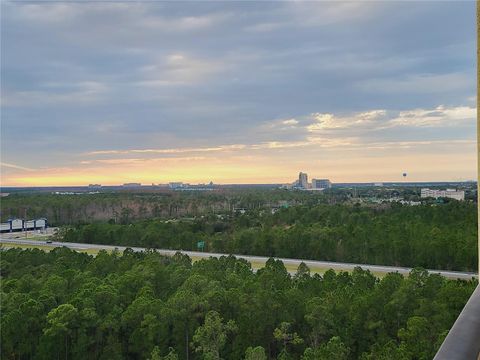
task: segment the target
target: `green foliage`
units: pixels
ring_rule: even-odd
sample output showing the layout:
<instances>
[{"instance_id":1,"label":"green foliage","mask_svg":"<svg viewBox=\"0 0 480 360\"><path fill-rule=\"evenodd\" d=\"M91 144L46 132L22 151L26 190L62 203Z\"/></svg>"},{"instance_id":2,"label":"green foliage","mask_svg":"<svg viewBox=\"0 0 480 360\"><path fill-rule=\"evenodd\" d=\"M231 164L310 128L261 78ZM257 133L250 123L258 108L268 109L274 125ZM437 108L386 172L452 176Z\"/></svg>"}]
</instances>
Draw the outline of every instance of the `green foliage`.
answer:
<instances>
[{"instance_id":1,"label":"green foliage","mask_svg":"<svg viewBox=\"0 0 480 360\"><path fill-rule=\"evenodd\" d=\"M222 319L217 311L209 311L206 315L204 324L196 329L193 339L196 345L195 350L201 353L203 359L210 360L216 360L220 359L220 351L225 345L228 333L236 332L237 328L234 321L230 320L225 324L223 324Z\"/></svg>"},{"instance_id":2,"label":"green foliage","mask_svg":"<svg viewBox=\"0 0 480 360\"><path fill-rule=\"evenodd\" d=\"M152 351L151 356L149 360L178 360L178 356L173 348L171 348L169 349L169 353L165 356L162 357L160 354L160 348L157 346L156 345Z\"/></svg>"},{"instance_id":3,"label":"green foliage","mask_svg":"<svg viewBox=\"0 0 480 360\"><path fill-rule=\"evenodd\" d=\"M475 204L466 202L450 202L443 205L404 206L396 204L376 208L359 206L318 204L308 206L300 205L283 208L272 214L267 211L252 211L244 215L226 213L220 216L205 216L173 221L156 219L145 220L126 225L106 223L97 223L75 226L63 231L63 241L184 250L197 250L197 242L205 242L205 251L343 262L431 268L435 269L475 271L477 262L477 224ZM309 271L303 265L298 276Z\"/></svg>"},{"instance_id":4,"label":"green foliage","mask_svg":"<svg viewBox=\"0 0 480 360\"><path fill-rule=\"evenodd\" d=\"M282 322L279 327L274 330L273 334L275 339L282 344L282 348L281 355L282 358L288 358L288 345L298 345L303 343L303 339L295 332L290 331L291 324L287 322Z\"/></svg>"},{"instance_id":5,"label":"green foliage","mask_svg":"<svg viewBox=\"0 0 480 360\"><path fill-rule=\"evenodd\" d=\"M127 191L107 191L91 194L87 193L66 195L37 192L12 192L8 197L2 198L2 208L0 214L2 222L10 218L27 216L31 218L40 217L46 217L53 226L80 224L96 222L109 222L113 224L127 224L133 221L150 218L159 218L168 219L182 217L190 217L203 215L208 216L220 213L231 213L233 208L244 208L254 212L274 206L303 203L308 204L325 201L324 196L302 192L292 192L269 188L271 189L224 189L220 191L198 192L177 192L161 190Z\"/></svg>"},{"instance_id":6,"label":"green foliage","mask_svg":"<svg viewBox=\"0 0 480 360\"><path fill-rule=\"evenodd\" d=\"M264 269L254 272L248 263L232 256L203 260L193 263L184 255L165 257L152 251L137 253L127 249L121 254L104 252L95 257L60 247L51 251L10 249L1 251L2 264L16 264L2 271L1 306L0 311L2 335L1 359L169 359L244 359L252 360L279 359L327 359L398 360L431 359L477 284L476 281L452 281L416 268L407 279L398 274L389 274L380 280L358 267L352 274L329 271L322 276L309 274L305 267L301 267L300 275L290 276L281 261L270 259Z\"/></svg>"},{"instance_id":7,"label":"green foliage","mask_svg":"<svg viewBox=\"0 0 480 360\"><path fill-rule=\"evenodd\" d=\"M331 338L328 342L323 344L318 348L315 349L309 348L306 349L303 356L302 355L302 360L347 360L348 358L349 350L343 343L339 337L336 336Z\"/></svg>"},{"instance_id":8,"label":"green foliage","mask_svg":"<svg viewBox=\"0 0 480 360\"><path fill-rule=\"evenodd\" d=\"M243 360L267 360L267 357L265 353L265 349L261 346L256 346L258 347L248 347L246 350L245 355L245 359Z\"/></svg>"}]
</instances>

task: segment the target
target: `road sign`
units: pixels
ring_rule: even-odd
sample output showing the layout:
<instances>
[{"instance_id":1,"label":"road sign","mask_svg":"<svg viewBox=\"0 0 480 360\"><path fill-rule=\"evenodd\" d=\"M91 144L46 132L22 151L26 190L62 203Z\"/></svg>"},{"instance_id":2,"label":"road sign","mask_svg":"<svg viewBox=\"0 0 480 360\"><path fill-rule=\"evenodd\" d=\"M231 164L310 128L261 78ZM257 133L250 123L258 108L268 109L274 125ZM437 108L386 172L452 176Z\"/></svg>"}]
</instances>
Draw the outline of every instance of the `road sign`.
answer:
<instances>
[{"instance_id":1,"label":"road sign","mask_svg":"<svg viewBox=\"0 0 480 360\"><path fill-rule=\"evenodd\" d=\"M205 242L203 241L198 241L197 244L197 248L203 250L205 246Z\"/></svg>"}]
</instances>

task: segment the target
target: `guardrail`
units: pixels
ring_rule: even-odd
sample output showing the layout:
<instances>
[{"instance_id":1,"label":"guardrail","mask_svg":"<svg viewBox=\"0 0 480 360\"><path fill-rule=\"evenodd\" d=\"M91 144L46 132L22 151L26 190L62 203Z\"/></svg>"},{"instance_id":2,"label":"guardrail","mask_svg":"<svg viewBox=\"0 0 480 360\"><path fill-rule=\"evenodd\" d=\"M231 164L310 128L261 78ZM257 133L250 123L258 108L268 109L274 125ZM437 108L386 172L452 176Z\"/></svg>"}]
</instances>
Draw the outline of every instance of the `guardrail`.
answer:
<instances>
[{"instance_id":1,"label":"guardrail","mask_svg":"<svg viewBox=\"0 0 480 360\"><path fill-rule=\"evenodd\" d=\"M480 285L478 285L454 324L433 360L480 360Z\"/></svg>"}]
</instances>

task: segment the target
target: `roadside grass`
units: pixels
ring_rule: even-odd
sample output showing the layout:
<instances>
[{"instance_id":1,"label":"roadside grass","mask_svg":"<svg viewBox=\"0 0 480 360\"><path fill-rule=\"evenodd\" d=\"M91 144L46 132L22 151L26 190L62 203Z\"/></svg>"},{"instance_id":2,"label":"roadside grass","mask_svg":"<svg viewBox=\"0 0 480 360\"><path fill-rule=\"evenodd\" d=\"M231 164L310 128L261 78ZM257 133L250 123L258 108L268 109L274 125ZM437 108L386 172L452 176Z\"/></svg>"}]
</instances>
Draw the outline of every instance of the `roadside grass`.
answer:
<instances>
[{"instance_id":1,"label":"roadside grass","mask_svg":"<svg viewBox=\"0 0 480 360\"><path fill-rule=\"evenodd\" d=\"M7 249L12 248L18 248L27 249L36 248L41 249L45 251L50 251L56 246L45 244L33 244L29 245L23 244L19 244L3 243L0 239L0 244L1 248ZM331 268L325 267L317 266L309 266L311 274L317 273L322 275ZM94 248L87 248L85 249L73 249L74 251L87 253L87 254L95 256L99 253L100 249ZM256 260L254 261L250 261L253 270L259 270L265 266L265 262ZM297 271L298 266L290 264L284 264L288 272L292 274ZM380 278L384 277L387 274L379 272L371 272L375 277ZM192 262L198 261L205 258L195 256L191 256ZM347 270L340 270L343 271L351 272ZM45 238L40 239L45 241ZM340 272L337 269L336 272ZM28 238L31 240L33 238Z\"/></svg>"},{"instance_id":2,"label":"roadside grass","mask_svg":"<svg viewBox=\"0 0 480 360\"><path fill-rule=\"evenodd\" d=\"M33 245L13 244L0 242L1 248L6 249L14 248L29 249L35 248L47 251L51 251L54 247L55 246L41 245Z\"/></svg>"},{"instance_id":3,"label":"roadside grass","mask_svg":"<svg viewBox=\"0 0 480 360\"><path fill-rule=\"evenodd\" d=\"M14 248L29 249L35 248L40 249L45 251L49 251L53 250L56 246L45 244L33 244L29 245L25 244L18 244L4 243L0 241L0 244L1 248L6 249ZM71 249L78 252L82 252L86 253L90 255L97 255L100 250L98 249L91 248L88 248L84 249Z\"/></svg>"},{"instance_id":4,"label":"roadside grass","mask_svg":"<svg viewBox=\"0 0 480 360\"><path fill-rule=\"evenodd\" d=\"M13 240L24 240L43 241L47 241L51 236L52 235L48 235L32 234L34 235L29 235L25 237L24 235L20 236L15 236L7 237L4 239Z\"/></svg>"}]
</instances>

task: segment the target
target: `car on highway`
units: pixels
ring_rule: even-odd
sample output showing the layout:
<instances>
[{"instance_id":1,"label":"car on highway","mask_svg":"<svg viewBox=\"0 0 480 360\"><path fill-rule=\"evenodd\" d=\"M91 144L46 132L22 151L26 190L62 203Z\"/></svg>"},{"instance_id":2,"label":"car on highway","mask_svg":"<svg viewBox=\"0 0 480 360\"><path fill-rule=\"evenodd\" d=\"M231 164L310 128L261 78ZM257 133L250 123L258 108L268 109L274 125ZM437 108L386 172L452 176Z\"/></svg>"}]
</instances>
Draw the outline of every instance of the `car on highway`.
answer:
<instances>
[{"instance_id":1,"label":"car on highway","mask_svg":"<svg viewBox=\"0 0 480 360\"><path fill-rule=\"evenodd\" d=\"M51 240L47 240L46 242L47 244L51 244L53 242Z\"/></svg>"}]
</instances>

